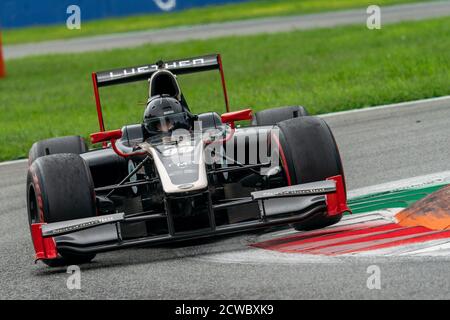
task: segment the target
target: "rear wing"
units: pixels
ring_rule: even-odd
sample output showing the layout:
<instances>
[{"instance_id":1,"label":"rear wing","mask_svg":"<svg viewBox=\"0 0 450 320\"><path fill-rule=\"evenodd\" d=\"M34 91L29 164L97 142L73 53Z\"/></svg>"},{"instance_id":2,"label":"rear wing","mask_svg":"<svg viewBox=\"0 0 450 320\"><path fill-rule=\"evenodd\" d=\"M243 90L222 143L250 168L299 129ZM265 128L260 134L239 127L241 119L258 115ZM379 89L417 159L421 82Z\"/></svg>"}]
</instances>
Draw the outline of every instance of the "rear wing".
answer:
<instances>
[{"instance_id":1,"label":"rear wing","mask_svg":"<svg viewBox=\"0 0 450 320\"><path fill-rule=\"evenodd\" d=\"M105 131L99 92L99 88L102 87L133 82L147 80L159 69L166 69L177 75L184 74L194 73L213 70L219 70L221 77L222 86L225 100L226 109L229 113L229 105L220 53L178 60L164 61L160 61L154 64L143 65L109 70L92 73L92 77L96 102L100 131Z\"/></svg>"},{"instance_id":2,"label":"rear wing","mask_svg":"<svg viewBox=\"0 0 450 320\"><path fill-rule=\"evenodd\" d=\"M206 56L197 57L180 60L175 60L146 65L116 69L98 72L96 74L98 87L102 87L112 85L132 82L146 80L150 78L154 72L161 68L168 70L175 74L185 74L220 69L219 55L208 55Z\"/></svg>"}]
</instances>

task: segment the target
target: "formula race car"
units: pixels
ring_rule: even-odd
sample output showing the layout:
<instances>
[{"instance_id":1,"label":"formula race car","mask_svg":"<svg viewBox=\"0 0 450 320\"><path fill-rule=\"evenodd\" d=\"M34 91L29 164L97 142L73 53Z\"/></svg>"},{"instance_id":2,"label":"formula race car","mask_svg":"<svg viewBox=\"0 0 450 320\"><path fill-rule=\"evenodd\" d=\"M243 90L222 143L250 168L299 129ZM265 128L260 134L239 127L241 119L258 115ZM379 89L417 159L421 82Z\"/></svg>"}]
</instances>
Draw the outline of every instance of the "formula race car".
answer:
<instances>
[{"instance_id":1,"label":"formula race car","mask_svg":"<svg viewBox=\"0 0 450 320\"><path fill-rule=\"evenodd\" d=\"M291 224L296 230L308 230L325 227L339 221L344 212L348 211L343 167L333 134L323 118L309 116L302 106L291 106L269 109L254 113L249 109L230 112L220 54L199 57L107 71L92 74L100 131L89 136L96 148L89 150L83 138L76 136L53 138L34 143L29 153L29 167L27 179L27 199L29 223L37 260L41 260L49 265L78 264L91 261L97 253L136 246L145 246ZM115 130L105 130L99 92L100 87L131 82L149 80L149 94L142 122ZM198 114L192 113L177 81L177 75L219 69L227 112L220 115L214 111Z\"/></svg>"}]
</instances>

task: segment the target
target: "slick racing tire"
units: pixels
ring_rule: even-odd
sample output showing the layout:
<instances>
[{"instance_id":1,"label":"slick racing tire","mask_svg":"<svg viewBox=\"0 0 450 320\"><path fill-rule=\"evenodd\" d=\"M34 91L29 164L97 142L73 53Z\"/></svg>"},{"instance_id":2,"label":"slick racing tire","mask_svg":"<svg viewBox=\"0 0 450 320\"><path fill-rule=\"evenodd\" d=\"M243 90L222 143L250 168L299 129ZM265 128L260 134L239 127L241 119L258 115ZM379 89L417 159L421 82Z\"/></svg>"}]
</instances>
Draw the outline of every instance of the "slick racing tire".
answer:
<instances>
[{"instance_id":1,"label":"slick racing tire","mask_svg":"<svg viewBox=\"0 0 450 320\"><path fill-rule=\"evenodd\" d=\"M73 154L58 154L37 158L29 168L27 178L27 203L29 224L36 223L50 223L96 216L96 209L94 187L90 171L86 163L79 155ZM54 266L70 264L79 264L91 261L95 256L95 254L80 255L69 252L59 252L62 259L50 260L43 261L50 266Z\"/></svg>"},{"instance_id":2,"label":"slick racing tire","mask_svg":"<svg viewBox=\"0 0 450 320\"><path fill-rule=\"evenodd\" d=\"M68 136L64 137L60 137L43 140L34 143L31 148L29 152L28 160L29 166L37 159L41 157L53 154L67 153L80 154L87 152L88 150L85 140L79 136Z\"/></svg>"},{"instance_id":3,"label":"slick racing tire","mask_svg":"<svg viewBox=\"0 0 450 320\"><path fill-rule=\"evenodd\" d=\"M277 124L280 131L279 135L280 147L283 151L286 161L287 170L286 174L290 174L291 184L299 184L323 180L333 176L340 175L344 178L344 173L341 158L333 135L327 123L323 119L316 117L307 116L283 121ZM310 230L322 228L339 222L342 217L342 213L328 218L327 212L322 212L308 218L304 221L293 225L296 230Z\"/></svg>"},{"instance_id":4,"label":"slick racing tire","mask_svg":"<svg viewBox=\"0 0 450 320\"><path fill-rule=\"evenodd\" d=\"M305 116L309 115L305 107L299 106L288 106L282 107L274 108L256 112L252 120L252 125L265 126L274 125L282 121Z\"/></svg>"}]
</instances>

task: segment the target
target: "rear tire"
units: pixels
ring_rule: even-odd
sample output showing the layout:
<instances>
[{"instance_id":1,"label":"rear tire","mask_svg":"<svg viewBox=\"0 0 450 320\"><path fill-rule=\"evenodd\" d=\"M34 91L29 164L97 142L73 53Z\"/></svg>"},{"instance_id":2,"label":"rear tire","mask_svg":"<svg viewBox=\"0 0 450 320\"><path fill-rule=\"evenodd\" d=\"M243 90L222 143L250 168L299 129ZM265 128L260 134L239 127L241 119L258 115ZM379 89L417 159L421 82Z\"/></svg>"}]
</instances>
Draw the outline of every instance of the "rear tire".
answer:
<instances>
[{"instance_id":1,"label":"rear tire","mask_svg":"<svg viewBox=\"0 0 450 320\"><path fill-rule=\"evenodd\" d=\"M282 121L305 116L309 115L305 107L299 106L288 106L282 107L274 108L256 112L253 118L252 123L253 125L264 126L274 125Z\"/></svg>"},{"instance_id":2,"label":"rear tire","mask_svg":"<svg viewBox=\"0 0 450 320\"><path fill-rule=\"evenodd\" d=\"M344 173L342 163L334 137L327 123L321 118L308 116L284 121L277 124L280 130L280 144L286 158L288 172L292 184L298 184L324 180L332 176L341 175L344 179ZM337 223L342 217L342 213L328 218L327 211L313 216L303 222L293 225L296 230L310 230L322 228Z\"/></svg>"},{"instance_id":3,"label":"rear tire","mask_svg":"<svg viewBox=\"0 0 450 320\"><path fill-rule=\"evenodd\" d=\"M96 216L96 211L94 187L90 171L86 163L79 155L73 154L57 154L38 158L33 163L28 170L27 183L27 202L29 223L50 223L75 219L92 217ZM81 255L69 252L60 252L62 259L56 260L44 260L44 262L50 266L54 266L68 264L79 264L91 261L96 256L93 254Z\"/></svg>"},{"instance_id":4,"label":"rear tire","mask_svg":"<svg viewBox=\"0 0 450 320\"><path fill-rule=\"evenodd\" d=\"M43 140L34 143L31 148L29 152L28 160L29 166L37 159L41 157L53 154L67 153L80 154L87 152L88 150L85 140L79 136L68 136L64 137L60 137Z\"/></svg>"}]
</instances>

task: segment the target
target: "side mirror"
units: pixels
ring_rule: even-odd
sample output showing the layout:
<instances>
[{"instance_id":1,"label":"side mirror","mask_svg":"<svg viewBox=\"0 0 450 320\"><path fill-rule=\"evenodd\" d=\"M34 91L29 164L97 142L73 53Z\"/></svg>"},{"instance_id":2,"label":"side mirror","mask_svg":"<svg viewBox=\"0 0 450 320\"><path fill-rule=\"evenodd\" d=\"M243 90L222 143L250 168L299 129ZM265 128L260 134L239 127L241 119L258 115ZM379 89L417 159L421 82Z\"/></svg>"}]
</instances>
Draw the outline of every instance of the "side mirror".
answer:
<instances>
[{"instance_id":1,"label":"side mirror","mask_svg":"<svg viewBox=\"0 0 450 320\"><path fill-rule=\"evenodd\" d=\"M242 110L225 113L221 115L221 119L223 123L230 123L233 125L235 121L250 120L252 119L252 110L250 109L246 109Z\"/></svg>"},{"instance_id":2,"label":"side mirror","mask_svg":"<svg viewBox=\"0 0 450 320\"><path fill-rule=\"evenodd\" d=\"M122 132L121 128L116 130L106 131L94 133L90 135L91 140L92 144L114 140L120 139L122 136Z\"/></svg>"}]
</instances>

